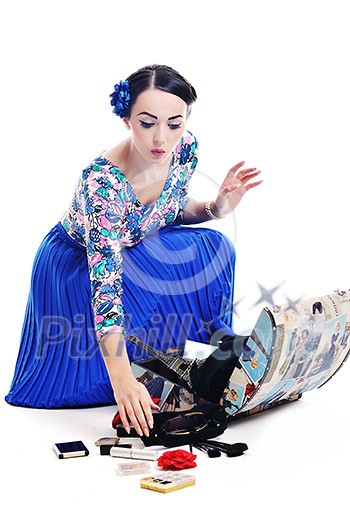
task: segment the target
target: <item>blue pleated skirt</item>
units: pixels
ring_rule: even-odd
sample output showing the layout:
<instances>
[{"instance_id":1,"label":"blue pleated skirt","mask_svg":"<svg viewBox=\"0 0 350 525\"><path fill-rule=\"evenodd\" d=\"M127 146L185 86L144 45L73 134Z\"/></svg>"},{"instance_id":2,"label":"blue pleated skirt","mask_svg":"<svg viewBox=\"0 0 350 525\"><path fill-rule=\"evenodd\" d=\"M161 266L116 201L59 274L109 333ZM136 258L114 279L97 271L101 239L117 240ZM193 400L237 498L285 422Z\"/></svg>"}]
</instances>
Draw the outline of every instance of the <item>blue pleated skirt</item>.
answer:
<instances>
[{"instance_id":1,"label":"blue pleated skirt","mask_svg":"<svg viewBox=\"0 0 350 525\"><path fill-rule=\"evenodd\" d=\"M115 404L113 392L96 337L91 300L91 291L85 247L74 241L59 222L43 240L35 257L30 288L13 380L6 401L15 405L42 408L91 407ZM171 224L144 238L142 242L132 247L122 247L123 302L127 335L133 334L164 353L170 347L183 348L187 339L207 343L224 334L233 335L233 306L235 251L232 242L221 232L208 228ZM147 357L142 350L127 339L126 346L131 362Z\"/></svg>"}]
</instances>

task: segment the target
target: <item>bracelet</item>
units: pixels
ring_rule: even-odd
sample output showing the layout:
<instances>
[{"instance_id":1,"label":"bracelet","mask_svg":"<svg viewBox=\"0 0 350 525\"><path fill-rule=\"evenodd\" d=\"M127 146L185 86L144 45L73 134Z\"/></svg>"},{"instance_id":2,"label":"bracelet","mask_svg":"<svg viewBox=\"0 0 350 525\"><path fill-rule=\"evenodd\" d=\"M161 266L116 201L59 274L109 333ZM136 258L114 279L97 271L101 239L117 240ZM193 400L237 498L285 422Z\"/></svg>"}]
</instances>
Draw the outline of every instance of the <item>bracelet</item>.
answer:
<instances>
[{"instance_id":1,"label":"bracelet","mask_svg":"<svg viewBox=\"0 0 350 525\"><path fill-rule=\"evenodd\" d=\"M218 217L212 213L210 206L212 201L207 201L204 208L206 213L210 218L215 220L220 219L222 218L220 217Z\"/></svg>"}]
</instances>

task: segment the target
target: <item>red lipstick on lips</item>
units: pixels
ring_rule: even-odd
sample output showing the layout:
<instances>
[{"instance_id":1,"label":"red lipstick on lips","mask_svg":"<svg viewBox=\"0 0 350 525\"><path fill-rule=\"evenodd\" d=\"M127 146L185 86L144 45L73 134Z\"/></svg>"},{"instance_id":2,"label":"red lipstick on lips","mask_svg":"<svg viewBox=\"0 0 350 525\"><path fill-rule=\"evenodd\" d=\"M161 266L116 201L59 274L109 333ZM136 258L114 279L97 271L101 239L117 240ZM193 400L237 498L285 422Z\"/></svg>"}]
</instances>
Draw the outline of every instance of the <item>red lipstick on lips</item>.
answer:
<instances>
[{"instance_id":1,"label":"red lipstick on lips","mask_svg":"<svg viewBox=\"0 0 350 525\"><path fill-rule=\"evenodd\" d=\"M165 152L165 150L159 149L153 149L152 151L151 149L151 153L155 156L158 157L162 156Z\"/></svg>"}]
</instances>

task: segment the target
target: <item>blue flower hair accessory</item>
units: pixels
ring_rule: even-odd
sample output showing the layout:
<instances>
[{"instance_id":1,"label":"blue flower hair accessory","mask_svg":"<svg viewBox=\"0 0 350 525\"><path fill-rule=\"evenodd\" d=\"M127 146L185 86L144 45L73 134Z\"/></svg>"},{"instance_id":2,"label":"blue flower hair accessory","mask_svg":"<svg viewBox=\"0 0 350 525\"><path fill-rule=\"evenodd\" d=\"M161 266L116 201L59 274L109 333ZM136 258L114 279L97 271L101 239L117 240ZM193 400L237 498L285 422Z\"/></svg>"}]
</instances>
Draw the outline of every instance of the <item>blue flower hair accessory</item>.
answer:
<instances>
[{"instance_id":1,"label":"blue flower hair accessory","mask_svg":"<svg viewBox=\"0 0 350 525\"><path fill-rule=\"evenodd\" d=\"M114 86L114 93L110 94L111 100L111 104L113 107L113 112L121 118L122 118L128 113L130 100L130 96L129 81L121 81Z\"/></svg>"}]
</instances>

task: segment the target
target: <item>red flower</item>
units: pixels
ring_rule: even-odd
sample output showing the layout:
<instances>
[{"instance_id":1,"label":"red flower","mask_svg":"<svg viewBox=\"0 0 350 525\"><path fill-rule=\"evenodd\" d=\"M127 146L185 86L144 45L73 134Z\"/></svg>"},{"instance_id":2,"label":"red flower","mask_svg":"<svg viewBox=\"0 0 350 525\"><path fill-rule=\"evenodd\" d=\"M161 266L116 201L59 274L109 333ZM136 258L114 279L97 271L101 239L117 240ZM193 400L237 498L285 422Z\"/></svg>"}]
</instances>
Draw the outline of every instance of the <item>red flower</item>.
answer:
<instances>
[{"instance_id":1,"label":"red flower","mask_svg":"<svg viewBox=\"0 0 350 525\"><path fill-rule=\"evenodd\" d=\"M178 449L173 451L168 451L162 454L158 459L158 466L165 470L179 470L193 468L197 466L194 461L197 456L182 449Z\"/></svg>"}]
</instances>

